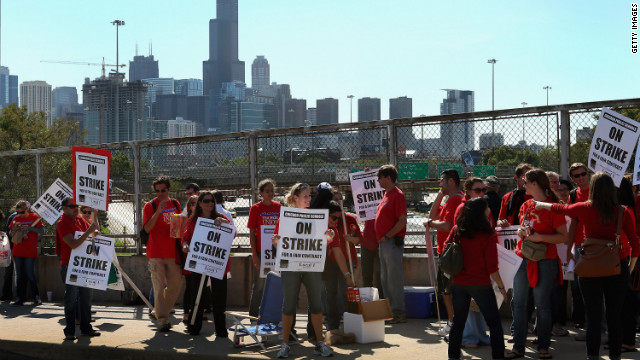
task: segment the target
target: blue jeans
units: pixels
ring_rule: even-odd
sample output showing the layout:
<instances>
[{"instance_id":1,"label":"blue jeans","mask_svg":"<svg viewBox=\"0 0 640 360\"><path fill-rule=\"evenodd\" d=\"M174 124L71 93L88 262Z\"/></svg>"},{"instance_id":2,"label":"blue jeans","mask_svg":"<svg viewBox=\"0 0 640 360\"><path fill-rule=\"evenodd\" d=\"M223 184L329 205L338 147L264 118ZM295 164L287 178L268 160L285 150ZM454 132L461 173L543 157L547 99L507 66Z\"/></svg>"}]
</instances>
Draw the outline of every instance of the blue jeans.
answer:
<instances>
[{"instance_id":1,"label":"blue jeans","mask_svg":"<svg viewBox=\"0 0 640 360\"><path fill-rule=\"evenodd\" d=\"M505 348L503 331L496 299L494 292L490 285L478 286L465 286L453 284L451 288L454 313L453 324L451 328L449 336L448 355L449 359L460 359L460 350L462 342L463 332L469 311L469 307L472 296L478 305L485 320L489 326L490 332L490 338L492 349L492 359L500 359L504 358L504 352Z\"/></svg>"},{"instance_id":2,"label":"blue jeans","mask_svg":"<svg viewBox=\"0 0 640 360\"><path fill-rule=\"evenodd\" d=\"M551 334L552 322L551 296L558 270L558 266L557 259L543 259L538 262L538 281L537 285L533 290L533 295L536 312L537 322L538 350L549 350ZM527 314L529 286L527 274L527 269L528 259L524 259L514 278L513 301L513 309L512 309L514 333L514 350L520 353L524 353L528 322Z\"/></svg>"},{"instance_id":3,"label":"blue jeans","mask_svg":"<svg viewBox=\"0 0 640 360\"><path fill-rule=\"evenodd\" d=\"M490 340L486 333L486 327L484 319L481 313L470 310L465 324L462 341L462 345L477 344L475 345L490 344Z\"/></svg>"},{"instance_id":4,"label":"blue jeans","mask_svg":"<svg viewBox=\"0 0 640 360\"><path fill-rule=\"evenodd\" d=\"M339 266L334 262L327 261L325 264L325 269L324 274L326 279L325 283L326 293L326 304L327 326L327 330L331 330L338 329L340 325L340 321L342 314L346 309L347 305L346 286L347 288L346 280L339 268Z\"/></svg>"},{"instance_id":5,"label":"blue jeans","mask_svg":"<svg viewBox=\"0 0 640 360\"><path fill-rule=\"evenodd\" d=\"M30 283L32 292L34 293L34 296L39 296L39 292L36 280L34 267L36 258L22 257L14 257L15 269L17 277L17 296L21 301L25 300L27 281Z\"/></svg>"},{"instance_id":6,"label":"blue jeans","mask_svg":"<svg viewBox=\"0 0 640 360\"><path fill-rule=\"evenodd\" d=\"M254 268L252 262L252 277L253 281L251 294L250 301L249 311L249 315L257 317L259 314L260 304L261 304L264 288L266 278L260 278L260 269Z\"/></svg>"},{"instance_id":7,"label":"blue jeans","mask_svg":"<svg viewBox=\"0 0 640 360\"><path fill-rule=\"evenodd\" d=\"M380 272L383 291L385 296L389 301L394 317L404 317L406 313L405 307L404 292L403 261L403 245L397 245L394 238L387 241L383 241L379 243Z\"/></svg>"},{"instance_id":8,"label":"blue jeans","mask_svg":"<svg viewBox=\"0 0 640 360\"><path fill-rule=\"evenodd\" d=\"M64 305L64 309L66 325L64 329L64 333L66 336L75 335L75 329L76 311L79 307L80 317L80 328L82 334L92 333L93 329L90 323L91 315L91 297L92 289L70 285L66 284L66 278L68 266L63 264L61 267L61 274L62 280L65 284Z\"/></svg>"}]
</instances>

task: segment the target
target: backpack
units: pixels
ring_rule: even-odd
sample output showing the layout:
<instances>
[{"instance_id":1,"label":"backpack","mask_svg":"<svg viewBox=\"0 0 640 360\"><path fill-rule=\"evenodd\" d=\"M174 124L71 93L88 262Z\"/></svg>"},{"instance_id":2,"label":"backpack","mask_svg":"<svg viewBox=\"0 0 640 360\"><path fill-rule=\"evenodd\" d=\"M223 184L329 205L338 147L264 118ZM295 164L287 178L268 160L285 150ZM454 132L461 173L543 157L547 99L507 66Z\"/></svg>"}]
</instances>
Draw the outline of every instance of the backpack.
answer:
<instances>
[{"instance_id":1,"label":"backpack","mask_svg":"<svg viewBox=\"0 0 640 360\"><path fill-rule=\"evenodd\" d=\"M148 242L149 238L149 233L145 231L144 226L144 224L139 233L142 244L146 246ZM155 203L153 200L149 202L152 204L153 212L155 212L157 208ZM171 199L172 204L177 208L179 207L177 202L175 199Z\"/></svg>"},{"instance_id":2,"label":"backpack","mask_svg":"<svg viewBox=\"0 0 640 360\"><path fill-rule=\"evenodd\" d=\"M570 203L572 204L576 203L577 193L577 188L570 190Z\"/></svg>"}]
</instances>

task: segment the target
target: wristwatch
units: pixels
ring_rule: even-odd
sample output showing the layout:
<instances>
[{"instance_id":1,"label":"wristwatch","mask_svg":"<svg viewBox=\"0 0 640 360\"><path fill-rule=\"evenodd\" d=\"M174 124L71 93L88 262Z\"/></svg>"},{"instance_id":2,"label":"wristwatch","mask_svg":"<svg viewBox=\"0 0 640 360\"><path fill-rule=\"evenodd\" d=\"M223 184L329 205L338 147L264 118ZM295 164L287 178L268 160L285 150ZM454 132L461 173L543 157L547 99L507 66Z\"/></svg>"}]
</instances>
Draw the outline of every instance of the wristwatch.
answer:
<instances>
[{"instance_id":1,"label":"wristwatch","mask_svg":"<svg viewBox=\"0 0 640 360\"><path fill-rule=\"evenodd\" d=\"M431 227L431 225L433 221L433 219L429 218L427 221L427 226L430 227Z\"/></svg>"}]
</instances>

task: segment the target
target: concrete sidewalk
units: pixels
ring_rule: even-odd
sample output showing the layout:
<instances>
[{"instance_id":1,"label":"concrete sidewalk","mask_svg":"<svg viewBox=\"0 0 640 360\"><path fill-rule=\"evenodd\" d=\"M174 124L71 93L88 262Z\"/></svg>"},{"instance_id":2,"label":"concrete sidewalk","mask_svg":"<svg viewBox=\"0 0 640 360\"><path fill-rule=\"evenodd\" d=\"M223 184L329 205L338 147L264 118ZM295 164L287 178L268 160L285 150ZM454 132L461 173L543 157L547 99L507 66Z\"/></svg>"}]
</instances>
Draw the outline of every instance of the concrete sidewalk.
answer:
<instances>
[{"instance_id":1,"label":"concrete sidewalk","mask_svg":"<svg viewBox=\"0 0 640 360\"><path fill-rule=\"evenodd\" d=\"M232 358L245 359L266 359L275 358L278 349L262 351L259 346L233 348L231 331L228 339L216 339L212 321L205 322L200 336L192 337L183 332L186 326L181 323L182 311L178 310L171 322L174 326L169 333L159 333L147 314L148 309L142 306L127 307L116 304L92 305L95 311L93 326L103 334L93 338L79 336L75 342L63 341L64 310L61 303L46 303L36 307L29 305L17 307L2 301L0 308L0 359L205 359ZM386 325L386 335L384 343L340 345L334 346L335 358L392 359L404 360L429 358L447 359L447 344L437 335L438 325L434 319L410 319L407 324ZM586 352L586 343L574 341L572 337L553 338L551 351L555 359L584 359ZM305 342L300 345L292 345L290 358L304 359L314 357L312 344ZM491 359L490 346L482 346L476 349L462 350L463 359ZM299 314L297 324L299 334L305 334L306 315ZM537 359L534 345L528 342L527 359ZM623 359L640 359L640 353L625 353ZM504 321L503 328L509 329L509 321ZM603 348L601 355L609 354ZM511 344L506 344L509 350Z\"/></svg>"}]
</instances>

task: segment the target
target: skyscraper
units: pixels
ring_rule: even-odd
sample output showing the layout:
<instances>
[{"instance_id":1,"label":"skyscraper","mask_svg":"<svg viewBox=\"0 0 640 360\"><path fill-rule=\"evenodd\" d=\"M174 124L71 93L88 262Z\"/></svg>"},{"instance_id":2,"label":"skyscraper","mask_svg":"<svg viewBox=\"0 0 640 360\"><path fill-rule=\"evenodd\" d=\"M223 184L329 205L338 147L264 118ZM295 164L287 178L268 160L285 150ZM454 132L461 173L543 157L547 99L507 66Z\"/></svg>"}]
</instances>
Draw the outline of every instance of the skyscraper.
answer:
<instances>
[{"instance_id":1,"label":"skyscraper","mask_svg":"<svg viewBox=\"0 0 640 360\"><path fill-rule=\"evenodd\" d=\"M18 75L10 75L9 68L4 66L0 66L0 108L5 107L12 103L18 104Z\"/></svg>"},{"instance_id":2,"label":"skyscraper","mask_svg":"<svg viewBox=\"0 0 640 360\"><path fill-rule=\"evenodd\" d=\"M52 109L51 95L52 87L44 81L24 81L20 86L20 92L21 106L26 106L29 113L30 112L43 111L46 117L47 126L51 126L51 107Z\"/></svg>"},{"instance_id":3,"label":"skyscraper","mask_svg":"<svg viewBox=\"0 0 640 360\"><path fill-rule=\"evenodd\" d=\"M338 113L339 107L339 103L338 99L330 98L326 98L324 99L318 99L316 102L316 121L317 125L336 124L339 122L339 117Z\"/></svg>"},{"instance_id":4,"label":"skyscraper","mask_svg":"<svg viewBox=\"0 0 640 360\"><path fill-rule=\"evenodd\" d=\"M286 111L285 116L285 122L284 127L298 127L307 125L305 121L307 117L306 99L291 99L286 101L285 106Z\"/></svg>"},{"instance_id":5,"label":"skyscraper","mask_svg":"<svg viewBox=\"0 0 640 360\"><path fill-rule=\"evenodd\" d=\"M364 98L358 99L358 122L364 122L377 120L381 120L381 106L379 98L372 98L366 97Z\"/></svg>"},{"instance_id":6,"label":"skyscraper","mask_svg":"<svg viewBox=\"0 0 640 360\"><path fill-rule=\"evenodd\" d=\"M53 119L64 117L68 113L73 113L82 111L78 104L78 98L77 89L74 87L57 87L52 90L52 115Z\"/></svg>"},{"instance_id":7,"label":"skyscraper","mask_svg":"<svg viewBox=\"0 0 640 360\"><path fill-rule=\"evenodd\" d=\"M404 97L393 98L389 100L389 119L408 118L412 118L412 98Z\"/></svg>"},{"instance_id":8,"label":"skyscraper","mask_svg":"<svg viewBox=\"0 0 640 360\"><path fill-rule=\"evenodd\" d=\"M255 58L252 64L252 88L259 92L264 88L270 86L270 67L269 63L265 57L260 55Z\"/></svg>"},{"instance_id":9,"label":"skyscraper","mask_svg":"<svg viewBox=\"0 0 640 360\"><path fill-rule=\"evenodd\" d=\"M202 79L197 79L191 78L189 79L180 79L174 81L174 90L175 94L183 95L188 96L203 96Z\"/></svg>"},{"instance_id":10,"label":"skyscraper","mask_svg":"<svg viewBox=\"0 0 640 360\"><path fill-rule=\"evenodd\" d=\"M211 117L217 117L217 106L222 83L236 80L245 82L245 66L244 62L238 59L238 0L217 0L216 13L216 19L211 19L209 25L209 59L203 62L203 95L210 95L211 113ZM211 120L207 127L211 127L214 119Z\"/></svg>"},{"instance_id":11,"label":"skyscraper","mask_svg":"<svg viewBox=\"0 0 640 360\"><path fill-rule=\"evenodd\" d=\"M440 124L440 132L441 148L445 151L443 155L458 156L462 153L474 149L475 140L474 133L474 126L473 122L461 120L454 121L456 122ZM450 114L474 112L474 92L466 90L442 89L447 92L447 96L440 105L440 111L441 115Z\"/></svg>"},{"instance_id":12,"label":"skyscraper","mask_svg":"<svg viewBox=\"0 0 640 360\"><path fill-rule=\"evenodd\" d=\"M159 72L158 61L154 60L154 56L151 54L148 56L134 56L134 60L129 62L129 81L132 82L144 79L151 78L159 78Z\"/></svg>"},{"instance_id":13,"label":"skyscraper","mask_svg":"<svg viewBox=\"0 0 640 360\"><path fill-rule=\"evenodd\" d=\"M146 94L145 104L147 108L147 111L151 113L153 117L158 117L157 111L155 108L157 95L167 95L174 94L174 78L145 78L140 81L149 85L147 88L148 90ZM162 120L168 120L167 118Z\"/></svg>"}]
</instances>

